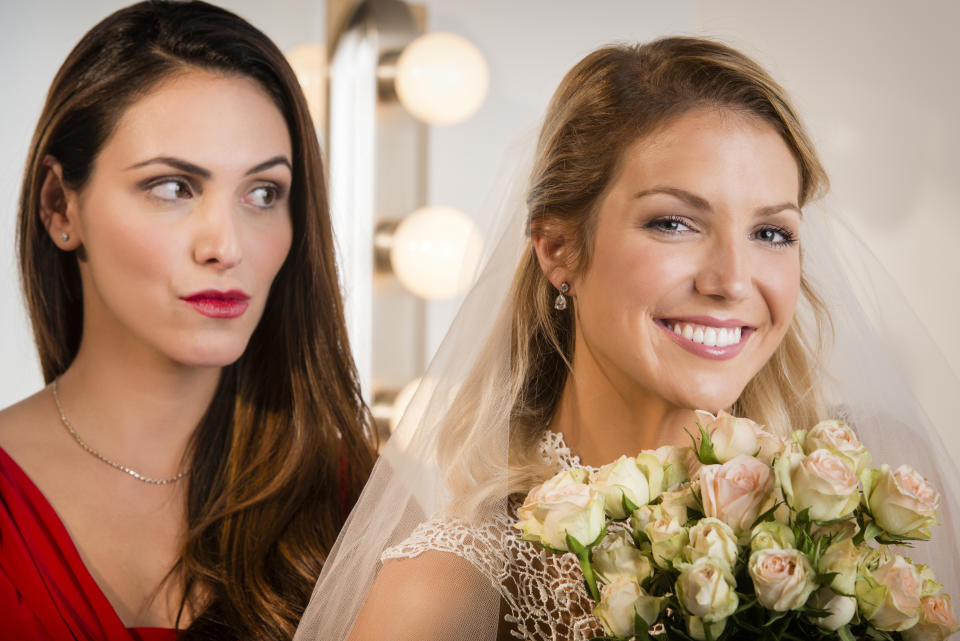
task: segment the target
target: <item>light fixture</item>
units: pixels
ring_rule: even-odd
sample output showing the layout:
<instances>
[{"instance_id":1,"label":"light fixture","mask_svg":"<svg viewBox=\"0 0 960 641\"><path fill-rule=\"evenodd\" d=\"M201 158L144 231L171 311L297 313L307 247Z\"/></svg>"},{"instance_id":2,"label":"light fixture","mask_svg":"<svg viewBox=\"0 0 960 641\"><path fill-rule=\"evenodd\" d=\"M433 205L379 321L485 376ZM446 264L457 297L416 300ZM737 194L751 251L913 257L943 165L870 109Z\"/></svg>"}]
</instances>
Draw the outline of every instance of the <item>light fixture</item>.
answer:
<instances>
[{"instance_id":1,"label":"light fixture","mask_svg":"<svg viewBox=\"0 0 960 641\"><path fill-rule=\"evenodd\" d=\"M468 40L456 34L437 32L421 36L405 47L396 62L395 87L398 98L407 110L416 117L430 124L447 125L463 121L475 113L484 101L489 85L489 72L485 61L479 50Z\"/></svg>"},{"instance_id":2,"label":"light fixture","mask_svg":"<svg viewBox=\"0 0 960 641\"><path fill-rule=\"evenodd\" d=\"M300 84L308 104L312 119L319 133L325 128L325 98L326 76L326 49L320 44L304 44L298 46L286 53L286 57Z\"/></svg>"},{"instance_id":3,"label":"light fixture","mask_svg":"<svg viewBox=\"0 0 960 641\"><path fill-rule=\"evenodd\" d=\"M452 298L463 291L469 283L478 264L483 246L481 234L470 217L454 208L441 206L428 206L416 210L398 223L391 221L379 224L376 242L379 256L389 255L388 261L382 259L377 262L381 268L389 266L400 282L410 291L421 298L432 299Z\"/></svg>"}]
</instances>

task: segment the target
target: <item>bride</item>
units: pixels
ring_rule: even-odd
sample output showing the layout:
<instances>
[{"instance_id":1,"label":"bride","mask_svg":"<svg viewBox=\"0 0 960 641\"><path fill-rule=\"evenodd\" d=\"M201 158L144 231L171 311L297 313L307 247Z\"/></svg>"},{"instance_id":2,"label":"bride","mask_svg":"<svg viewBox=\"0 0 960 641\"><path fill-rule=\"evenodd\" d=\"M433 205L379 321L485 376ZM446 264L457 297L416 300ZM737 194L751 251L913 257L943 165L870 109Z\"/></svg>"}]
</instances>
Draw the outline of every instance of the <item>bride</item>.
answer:
<instances>
[{"instance_id":1,"label":"bride","mask_svg":"<svg viewBox=\"0 0 960 641\"><path fill-rule=\"evenodd\" d=\"M809 206L828 187L824 168L785 93L754 61L722 44L693 38L668 38L640 46L610 46L589 54L568 73L553 96L540 134L526 200L523 247L507 294L504 282L515 263L520 229L510 225L458 318L396 437L391 441L325 568L295 639L586 639L602 635L573 555L554 556L520 540L512 524L522 495L560 468L595 466L660 445L686 445L696 408L748 416L782 437L839 413L858 428L879 463L911 463L942 485L952 479L934 430L906 402L898 403L865 376L898 376L896 368L878 359L880 340L871 341L869 318L842 286L825 216ZM959 574L953 530L933 534L939 543L938 576L948 584ZM950 525L956 493L947 493L942 519ZM498 315L488 311L495 300L502 300Z\"/></svg>"}]
</instances>

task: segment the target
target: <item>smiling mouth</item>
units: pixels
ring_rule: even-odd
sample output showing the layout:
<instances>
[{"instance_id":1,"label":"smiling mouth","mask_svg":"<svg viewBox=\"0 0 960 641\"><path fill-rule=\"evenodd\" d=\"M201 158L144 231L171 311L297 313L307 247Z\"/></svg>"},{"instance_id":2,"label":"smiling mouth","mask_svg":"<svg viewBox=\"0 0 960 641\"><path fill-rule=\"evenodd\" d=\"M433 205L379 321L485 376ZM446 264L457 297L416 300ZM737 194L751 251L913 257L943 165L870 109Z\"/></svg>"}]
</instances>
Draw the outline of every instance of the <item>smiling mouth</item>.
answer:
<instances>
[{"instance_id":1,"label":"smiling mouth","mask_svg":"<svg viewBox=\"0 0 960 641\"><path fill-rule=\"evenodd\" d=\"M723 360L737 356L756 328L737 322L723 321L723 326L689 320L661 318L655 321L679 346L701 357Z\"/></svg>"}]
</instances>

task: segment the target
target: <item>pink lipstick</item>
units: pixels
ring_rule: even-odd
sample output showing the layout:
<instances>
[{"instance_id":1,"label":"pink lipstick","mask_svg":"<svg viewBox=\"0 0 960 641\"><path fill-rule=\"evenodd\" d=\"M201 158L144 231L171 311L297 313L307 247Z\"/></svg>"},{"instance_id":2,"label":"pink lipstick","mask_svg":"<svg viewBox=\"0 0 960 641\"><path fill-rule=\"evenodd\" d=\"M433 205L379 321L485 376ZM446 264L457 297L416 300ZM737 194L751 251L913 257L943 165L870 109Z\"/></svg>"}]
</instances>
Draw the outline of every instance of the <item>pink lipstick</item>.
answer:
<instances>
[{"instance_id":1,"label":"pink lipstick","mask_svg":"<svg viewBox=\"0 0 960 641\"><path fill-rule=\"evenodd\" d=\"M670 339L687 351L701 357L713 360L727 360L739 355L755 328L735 319L722 320L704 316L692 316L682 318L656 319L656 324L667 333ZM705 338L706 333L709 337Z\"/></svg>"},{"instance_id":2,"label":"pink lipstick","mask_svg":"<svg viewBox=\"0 0 960 641\"><path fill-rule=\"evenodd\" d=\"M202 291L180 299L192 306L198 312L208 317L222 319L227 319L239 317L245 312L249 305L250 296L241 290L235 289L229 291L209 290Z\"/></svg>"}]
</instances>

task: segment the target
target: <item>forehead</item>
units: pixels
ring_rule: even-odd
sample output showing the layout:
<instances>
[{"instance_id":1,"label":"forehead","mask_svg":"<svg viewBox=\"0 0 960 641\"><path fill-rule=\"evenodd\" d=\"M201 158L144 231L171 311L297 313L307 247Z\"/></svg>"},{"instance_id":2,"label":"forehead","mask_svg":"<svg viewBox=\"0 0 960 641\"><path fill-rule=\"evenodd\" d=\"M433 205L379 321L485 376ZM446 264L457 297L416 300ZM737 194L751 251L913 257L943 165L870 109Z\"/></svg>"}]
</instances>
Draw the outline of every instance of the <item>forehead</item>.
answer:
<instances>
[{"instance_id":1,"label":"forehead","mask_svg":"<svg viewBox=\"0 0 960 641\"><path fill-rule=\"evenodd\" d=\"M799 166L792 152L775 128L763 120L732 111L713 108L699 108L685 113L629 145L623 153L613 187L626 183L640 189L656 186L670 186L687 190L707 198L746 198L752 201L793 201L799 197L800 179Z\"/></svg>"},{"instance_id":2,"label":"forehead","mask_svg":"<svg viewBox=\"0 0 960 641\"><path fill-rule=\"evenodd\" d=\"M164 80L127 108L118 121L101 154L105 160L145 159L160 156L179 157L204 167L245 170L263 160L278 155L292 156L290 136L283 116L272 99L258 83L247 77L218 74L200 70L189 70Z\"/></svg>"}]
</instances>

